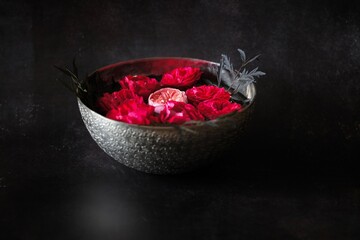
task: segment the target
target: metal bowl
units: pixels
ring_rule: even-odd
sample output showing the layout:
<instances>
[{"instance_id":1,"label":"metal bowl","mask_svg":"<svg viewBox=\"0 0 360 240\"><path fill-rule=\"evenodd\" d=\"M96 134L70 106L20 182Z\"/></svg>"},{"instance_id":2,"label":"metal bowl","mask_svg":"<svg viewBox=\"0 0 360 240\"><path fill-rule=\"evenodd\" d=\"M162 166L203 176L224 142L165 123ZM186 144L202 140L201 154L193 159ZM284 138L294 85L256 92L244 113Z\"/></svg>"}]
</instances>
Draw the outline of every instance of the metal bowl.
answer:
<instances>
[{"instance_id":1,"label":"metal bowl","mask_svg":"<svg viewBox=\"0 0 360 240\"><path fill-rule=\"evenodd\" d=\"M102 150L117 161L129 167L143 172L157 174L176 174L190 171L222 158L222 154L236 143L242 136L253 111L255 96L255 87L252 83L247 89L246 96L250 101L242 111L227 117L217 120L215 126L210 124L187 126L185 130L170 126L149 126L129 124L109 119L96 112L88 97L95 92L90 91L88 96L78 98L78 105L84 123L91 136ZM198 59L186 58L158 57L156 58L146 58L120 62L101 68L90 74L86 81L88 85L97 86L99 79L105 84L129 74L160 75L177 67L191 66L201 68L204 76L210 79L216 79L219 63Z\"/></svg>"}]
</instances>

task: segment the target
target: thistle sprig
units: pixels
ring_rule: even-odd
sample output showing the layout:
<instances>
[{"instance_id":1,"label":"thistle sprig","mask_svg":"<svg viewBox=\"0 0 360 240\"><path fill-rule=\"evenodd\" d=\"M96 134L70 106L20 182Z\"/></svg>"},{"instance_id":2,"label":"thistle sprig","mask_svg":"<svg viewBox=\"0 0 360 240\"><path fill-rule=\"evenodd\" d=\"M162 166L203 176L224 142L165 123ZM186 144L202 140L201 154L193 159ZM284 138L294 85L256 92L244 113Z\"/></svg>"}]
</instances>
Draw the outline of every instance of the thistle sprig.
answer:
<instances>
[{"instance_id":1,"label":"thistle sprig","mask_svg":"<svg viewBox=\"0 0 360 240\"><path fill-rule=\"evenodd\" d=\"M245 52L241 49L237 49L240 55L241 62L240 66L236 69L233 65L230 59L226 54L222 54L219 65L217 76L217 83L219 87L222 83L226 86L233 96L239 93L246 98L246 93L247 87L251 84L256 82L256 79L266 74L258 69L258 67L253 68L251 71L245 68L247 65L256 60L261 56L261 53L249 59L247 59Z\"/></svg>"}]
</instances>

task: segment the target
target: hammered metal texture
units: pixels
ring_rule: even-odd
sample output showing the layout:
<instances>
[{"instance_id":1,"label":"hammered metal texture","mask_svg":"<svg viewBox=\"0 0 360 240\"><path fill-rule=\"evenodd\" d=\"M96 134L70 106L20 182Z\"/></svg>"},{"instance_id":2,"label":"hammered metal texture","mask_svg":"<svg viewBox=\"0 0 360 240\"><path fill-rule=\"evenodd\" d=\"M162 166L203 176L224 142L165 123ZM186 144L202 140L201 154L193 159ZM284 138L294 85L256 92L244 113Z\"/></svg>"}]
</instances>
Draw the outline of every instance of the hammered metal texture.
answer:
<instances>
[{"instance_id":1,"label":"hammered metal texture","mask_svg":"<svg viewBox=\"0 0 360 240\"><path fill-rule=\"evenodd\" d=\"M148 126L143 126L119 122L104 117L91 109L87 106L78 97L78 104L83 121L91 136L101 149L114 159L127 166L144 172L156 174L175 174L190 171L219 159L226 149L236 143L245 129L253 110L253 102L241 112L221 120L217 122L217 126L202 125L187 127L192 131L180 130L174 127ZM248 94L253 100L255 95L255 88L252 84ZM152 66L159 64L158 58L146 61L153 61ZM203 61L202 63L212 65L216 67L214 63ZM182 62L177 64L174 58L175 66L185 64ZM186 59L188 66L191 59ZM112 67L107 69L115 70Z\"/></svg>"}]
</instances>

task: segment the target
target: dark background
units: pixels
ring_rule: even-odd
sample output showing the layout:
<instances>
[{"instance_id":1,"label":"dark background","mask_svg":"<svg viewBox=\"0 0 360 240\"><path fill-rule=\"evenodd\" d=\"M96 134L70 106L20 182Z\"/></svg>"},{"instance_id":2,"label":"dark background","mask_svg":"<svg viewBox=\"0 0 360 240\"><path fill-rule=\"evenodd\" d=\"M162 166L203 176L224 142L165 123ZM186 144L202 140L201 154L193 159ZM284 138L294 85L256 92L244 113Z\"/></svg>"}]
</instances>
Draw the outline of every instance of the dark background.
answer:
<instances>
[{"instance_id":1,"label":"dark background","mask_svg":"<svg viewBox=\"0 0 360 240\"><path fill-rule=\"evenodd\" d=\"M360 4L349 1L237 1L233 0L127 1L84 0L80 1L36 1L0 0L0 239L219 239L223 240L234 239L360 239L360 181L356 164L359 160L360 120ZM218 62L222 53L229 55L234 62L240 61L236 48L241 48L250 56L261 53L261 58L256 64L266 75L256 82L257 94L254 115L246 135L239 139L239 146L214 164L190 173L174 176L154 176L130 169L111 159L92 140L81 120L75 97L55 80L64 76L53 65L70 66L72 59L76 54L80 72L83 76L102 66L124 60L157 56L178 56L204 59Z\"/></svg>"}]
</instances>

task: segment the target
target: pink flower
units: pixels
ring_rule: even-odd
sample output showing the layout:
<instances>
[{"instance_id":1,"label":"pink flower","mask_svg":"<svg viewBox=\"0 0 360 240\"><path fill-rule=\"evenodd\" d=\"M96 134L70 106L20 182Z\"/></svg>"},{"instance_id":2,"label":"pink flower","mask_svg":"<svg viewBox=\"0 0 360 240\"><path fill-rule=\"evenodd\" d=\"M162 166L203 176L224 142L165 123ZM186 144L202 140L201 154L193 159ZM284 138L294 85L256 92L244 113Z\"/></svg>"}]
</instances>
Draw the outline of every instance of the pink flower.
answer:
<instances>
[{"instance_id":1,"label":"pink flower","mask_svg":"<svg viewBox=\"0 0 360 240\"><path fill-rule=\"evenodd\" d=\"M183 90L194 85L200 78L202 73L200 69L201 68L189 67L179 67L181 68L176 68L171 71L167 73L163 74L162 78L160 82L162 86L169 87L175 87L181 90Z\"/></svg>"},{"instance_id":2,"label":"pink flower","mask_svg":"<svg viewBox=\"0 0 360 240\"><path fill-rule=\"evenodd\" d=\"M104 93L104 95L98 99L96 104L99 108L101 112L105 113L105 114L112 109L115 108L126 100L130 99L134 99L139 102L143 102L143 98L135 94L131 91L127 89L120 89L122 90L111 93Z\"/></svg>"},{"instance_id":3,"label":"pink flower","mask_svg":"<svg viewBox=\"0 0 360 240\"><path fill-rule=\"evenodd\" d=\"M199 112L206 117L206 118L211 120L219 117L223 115L231 113L235 111L238 111L242 109L242 107L240 104L231 102L227 100L221 99L209 99L211 100L204 101L199 103L197 107L198 107Z\"/></svg>"},{"instance_id":4,"label":"pink flower","mask_svg":"<svg viewBox=\"0 0 360 240\"><path fill-rule=\"evenodd\" d=\"M166 103L171 100L179 102L182 102L187 103L187 97L184 91L180 91L179 89L173 88L162 88L150 94L148 101L148 104L155 107L155 112L159 113L163 110Z\"/></svg>"},{"instance_id":5,"label":"pink flower","mask_svg":"<svg viewBox=\"0 0 360 240\"><path fill-rule=\"evenodd\" d=\"M150 94L156 90L160 88L160 83L154 78L150 78L146 76L138 75L133 76L129 75L118 81L123 89L128 89L134 93L138 95L143 97L147 100Z\"/></svg>"},{"instance_id":6,"label":"pink flower","mask_svg":"<svg viewBox=\"0 0 360 240\"><path fill-rule=\"evenodd\" d=\"M170 100L165 104L164 109L160 112L159 117L160 122L164 123L181 124L187 121L194 120L199 120L203 121L205 119L193 105L182 102L179 102Z\"/></svg>"},{"instance_id":7,"label":"pink flower","mask_svg":"<svg viewBox=\"0 0 360 240\"><path fill-rule=\"evenodd\" d=\"M152 123L153 122L157 122L157 119L153 116L154 111L154 107L144 103L139 103L137 100L133 99L129 99L116 107L116 108L110 110L106 115L108 118L119 121L131 124L148 125Z\"/></svg>"},{"instance_id":8,"label":"pink flower","mask_svg":"<svg viewBox=\"0 0 360 240\"><path fill-rule=\"evenodd\" d=\"M231 96L231 94L222 87L219 87L211 85L202 85L200 86L191 88L186 90L186 94L188 98L189 102L196 106L201 102L204 101L211 99L218 99L229 100Z\"/></svg>"}]
</instances>

